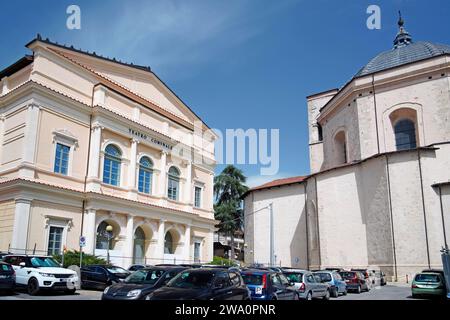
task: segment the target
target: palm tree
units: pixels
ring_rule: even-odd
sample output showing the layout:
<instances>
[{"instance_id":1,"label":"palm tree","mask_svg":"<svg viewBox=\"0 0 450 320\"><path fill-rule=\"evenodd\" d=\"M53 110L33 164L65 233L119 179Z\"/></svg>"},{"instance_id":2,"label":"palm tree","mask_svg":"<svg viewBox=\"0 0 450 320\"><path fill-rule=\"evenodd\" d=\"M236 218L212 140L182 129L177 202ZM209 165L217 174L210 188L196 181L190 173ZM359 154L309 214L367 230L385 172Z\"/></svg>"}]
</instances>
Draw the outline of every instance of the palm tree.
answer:
<instances>
[{"instance_id":1,"label":"palm tree","mask_svg":"<svg viewBox=\"0 0 450 320\"><path fill-rule=\"evenodd\" d=\"M245 184L246 178L241 170L231 165L227 165L219 175L214 178L214 193L216 202L214 206L215 218L220 221L219 226L219 231L229 235L231 240L231 259L234 259L234 236L237 230L243 230L243 220L242 195L249 189Z\"/></svg>"}]
</instances>

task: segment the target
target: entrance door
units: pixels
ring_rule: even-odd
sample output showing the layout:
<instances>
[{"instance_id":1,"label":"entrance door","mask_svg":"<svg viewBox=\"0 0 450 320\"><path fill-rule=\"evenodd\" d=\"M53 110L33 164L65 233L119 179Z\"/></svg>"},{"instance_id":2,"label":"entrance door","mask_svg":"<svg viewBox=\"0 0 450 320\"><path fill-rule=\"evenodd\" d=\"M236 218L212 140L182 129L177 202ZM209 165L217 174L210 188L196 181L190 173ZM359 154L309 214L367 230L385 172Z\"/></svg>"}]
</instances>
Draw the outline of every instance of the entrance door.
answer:
<instances>
[{"instance_id":1,"label":"entrance door","mask_svg":"<svg viewBox=\"0 0 450 320\"><path fill-rule=\"evenodd\" d=\"M138 227L135 232L134 239L133 261L134 264L145 264L145 234L141 227Z\"/></svg>"}]
</instances>

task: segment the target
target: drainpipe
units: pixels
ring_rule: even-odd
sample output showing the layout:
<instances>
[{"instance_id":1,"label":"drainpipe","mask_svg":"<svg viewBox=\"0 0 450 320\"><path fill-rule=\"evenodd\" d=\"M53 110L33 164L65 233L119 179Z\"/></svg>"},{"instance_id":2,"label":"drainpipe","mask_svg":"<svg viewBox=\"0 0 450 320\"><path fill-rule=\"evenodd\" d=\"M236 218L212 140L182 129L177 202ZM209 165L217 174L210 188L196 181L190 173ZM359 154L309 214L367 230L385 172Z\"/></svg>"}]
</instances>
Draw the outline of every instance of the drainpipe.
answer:
<instances>
[{"instance_id":1,"label":"drainpipe","mask_svg":"<svg viewBox=\"0 0 450 320\"><path fill-rule=\"evenodd\" d=\"M391 233L393 249L394 269L394 277L396 283L398 280L397 260L396 253L396 252L394 225L393 219L392 204L391 190L390 179L389 160L388 155L385 155L386 161L387 182L388 189L389 209L390 215L391 229Z\"/></svg>"},{"instance_id":2,"label":"drainpipe","mask_svg":"<svg viewBox=\"0 0 450 320\"><path fill-rule=\"evenodd\" d=\"M418 161L419 171L420 181L421 191L422 201L422 205L424 220L425 233L426 241L427 256L428 268L431 268L430 256L429 249L428 235L426 214L424 197L423 178L422 174L421 157L420 148L417 149Z\"/></svg>"},{"instance_id":3,"label":"drainpipe","mask_svg":"<svg viewBox=\"0 0 450 320\"><path fill-rule=\"evenodd\" d=\"M315 183L315 194L316 206L316 210L317 216L316 214L317 219L316 224L317 235L318 245L318 255L319 269L320 269L322 264L321 255L320 233L319 220L319 211L318 196L317 183L317 179L318 178L314 177Z\"/></svg>"},{"instance_id":4,"label":"drainpipe","mask_svg":"<svg viewBox=\"0 0 450 320\"><path fill-rule=\"evenodd\" d=\"M306 256L307 260L306 262L307 270L311 269L310 268L309 246L309 235L308 218L307 199L307 179L304 184L304 196L305 200L304 204L305 212L305 225L306 233L305 231L306 237Z\"/></svg>"}]
</instances>

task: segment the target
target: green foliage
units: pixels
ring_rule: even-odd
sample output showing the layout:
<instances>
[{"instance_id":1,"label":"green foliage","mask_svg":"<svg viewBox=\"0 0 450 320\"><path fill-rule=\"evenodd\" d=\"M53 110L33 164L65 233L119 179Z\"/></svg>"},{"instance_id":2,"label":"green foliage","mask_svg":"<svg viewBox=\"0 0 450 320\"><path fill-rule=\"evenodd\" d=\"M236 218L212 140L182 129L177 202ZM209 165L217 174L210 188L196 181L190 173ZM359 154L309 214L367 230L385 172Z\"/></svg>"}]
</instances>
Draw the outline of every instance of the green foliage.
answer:
<instances>
[{"instance_id":1,"label":"green foliage","mask_svg":"<svg viewBox=\"0 0 450 320\"><path fill-rule=\"evenodd\" d=\"M217 220L221 221L219 225L219 231L232 235L237 231L243 229L243 223L242 196L249 188L245 185L246 179L241 170L229 164L220 174L214 178L214 193L216 200L216 204L214 205L215 217Z\"/></svg>"},{"instance_id":2,"label":"green foliage","mask_svg":"<svg viewBox=\"0 0 450 320\"><path fill-rule=\"evenodd\" d=\"M64 255L64 267L67 267L73 265L78 265L79 267L80 261L80 252L75 250L71 251L67 251ZM107 261L94 255L87 254L83 252L82 257L82 265L90 265L95 264L106 265ZM54 255L54 258L58 261L62 263L62 256L60 255Z\"/></svg>"},{"instance_id":3,"label":"green foliage","mask_svg":"<svg viewBox=\"0 0 450 320\"><path fill-rule=\"evenodd\" d=\"M218 256L214 256L213 259L213 261L208 264L215 265L220 265L233 266L237 266L237 264L233 261L229 259L223 258Z\"/></svg>"}]
</instances>

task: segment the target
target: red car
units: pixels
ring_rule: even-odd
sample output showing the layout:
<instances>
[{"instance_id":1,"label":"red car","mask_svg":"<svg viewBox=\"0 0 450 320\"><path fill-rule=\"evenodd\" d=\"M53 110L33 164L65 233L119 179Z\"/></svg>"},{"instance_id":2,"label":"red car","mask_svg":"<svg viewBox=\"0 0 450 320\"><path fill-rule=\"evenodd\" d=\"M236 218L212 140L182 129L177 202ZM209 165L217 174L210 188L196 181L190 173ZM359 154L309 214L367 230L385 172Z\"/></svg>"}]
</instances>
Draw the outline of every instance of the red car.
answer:
<instances>
[{"instance_id":1,"label":"red car","mask_svg":"<svg viewBox=\"0 0 450 320\"><path fill-rule=\"evenodd\" d=\"M364 276L361 272L357 271L341 271L339 273L343 279L344 279L347 286L347 290L350 291L354 291L359 294L363 291L369 291L370 289L368 284Z\"/></svg>"}]
</instances>

